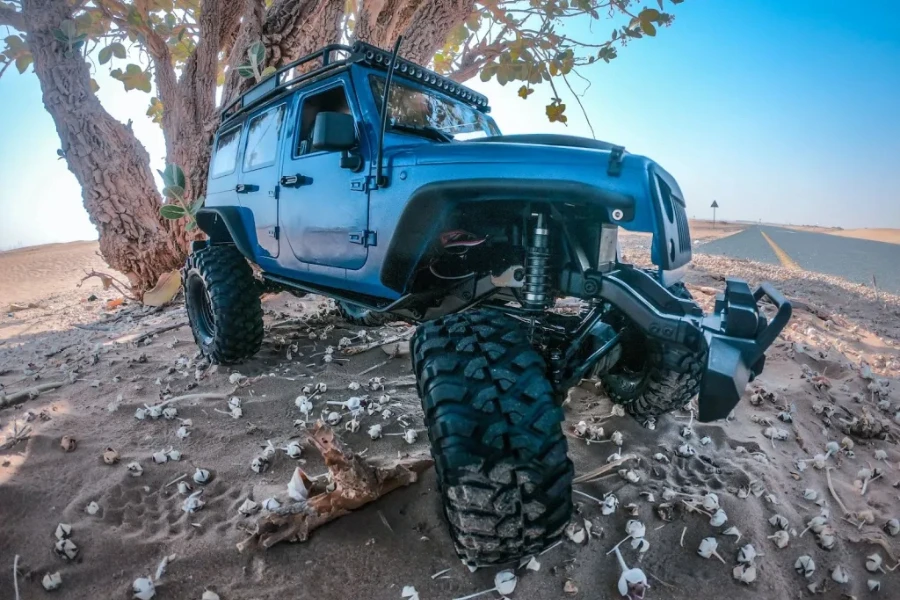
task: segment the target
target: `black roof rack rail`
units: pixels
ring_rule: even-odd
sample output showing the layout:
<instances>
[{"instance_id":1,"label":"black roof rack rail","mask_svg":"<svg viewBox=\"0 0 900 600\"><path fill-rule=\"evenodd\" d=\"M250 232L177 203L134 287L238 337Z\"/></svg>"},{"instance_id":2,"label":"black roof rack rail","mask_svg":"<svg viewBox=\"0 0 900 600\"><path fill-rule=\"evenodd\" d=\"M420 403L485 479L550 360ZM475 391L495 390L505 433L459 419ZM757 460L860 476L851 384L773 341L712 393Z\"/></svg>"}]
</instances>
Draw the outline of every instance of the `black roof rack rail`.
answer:
<instances>
[{"instance_id":1,"label":"black roof rack rail","mask_svg":"<svg viewBox=\"0 0 900 600\"><path fill-rule=\"evenodd\" d=\"M332 44L281 67L273 74L260 82L223 108L220 113L223 124L298 84L317 78L323 74L354 63L363 63L372 67L387 70L391 57L391 53L364 42L356 42L352 45ZM452 96L483 112L489 112L488 98L450 79L402 58L398 58L395 76L414 80ZM289 72L294 69L321 59L321 67L288 78Z\"/></svg>"}]
</instances>

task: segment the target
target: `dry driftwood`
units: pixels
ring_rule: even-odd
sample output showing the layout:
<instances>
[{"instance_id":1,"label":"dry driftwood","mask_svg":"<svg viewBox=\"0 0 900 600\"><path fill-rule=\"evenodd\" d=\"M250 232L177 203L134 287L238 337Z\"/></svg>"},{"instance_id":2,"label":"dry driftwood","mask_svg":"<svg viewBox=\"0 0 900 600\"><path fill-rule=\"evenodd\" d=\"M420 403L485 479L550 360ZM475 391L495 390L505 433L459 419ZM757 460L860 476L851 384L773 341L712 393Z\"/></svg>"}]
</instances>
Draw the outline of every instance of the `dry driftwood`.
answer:
<instances>
[{"instance_id":1,"label":"dry driftwood","mask_svg":"<svg viewBox=\"0 0 900 600\"><path fill-rule=\"evenodd\" d=\"M387 337L380 340L367 343L355 346L351 346L343 349L342 353L345 355L354 355L369 351L375 348L390 344L404 341L410 338L416 329L411 327L409 330L401 334Z\"/></svg>"},{"instance_id":2,"label":"dry driftwood","mask_svg":"<svg viewBox=\"0 0 900 600\"><path fill-rule=\"evenodd\" d=\"M632 460L637 459L637 455L629 454L620 459L583 474L574 478L573 483L586 483L600 478L609 473L614 471L626 462Z\"/></svg>"},{"instance_id":3,"label":"dry driftwood","mask_svg":"<svg viewBox=\"0 0 900 600\"><path fill-rule=\"evenodd\" d=\"M53 390L62 386L66 382L50 382L35 386L31 388L7 395L0 393L0 408L4 408L12 405L20 401L27 400L37 396L43 392Z\"/></svg>"},{"instance_id":4,"label":"dry driftwood","mask_svg":"<svg viewBox=\"0 0 900 600\"><path fill-rule=\"evenodd\" d=\"M313 484L298 467L300 475L309 492L308 500L284 506L260 518L257 523L255 532L247 539L237 545L239 552L252 545L266 549L282 541L306 541L313 530L335 519L354 511L396 489L416 482L420 474L433 464L432 458L424 455L402 459L383 464L364 459L356 455L340 441L331 428L320 421L308 441L321 453L329 470L334 488L330 493L320 484Z\"/></svg>"},{"instance_id":5,"label":"dry driftwood","mask_svg":"<svg viewBox=\"0 0 900 600\"><path fill-rule=\"evenodd\" d=\"M132 340L131 343L138 344L151 337L163 333L183 327L189 324L185 321L183 321L178 323L160 327L144 333Z\"/></svg>"}]
</instances>

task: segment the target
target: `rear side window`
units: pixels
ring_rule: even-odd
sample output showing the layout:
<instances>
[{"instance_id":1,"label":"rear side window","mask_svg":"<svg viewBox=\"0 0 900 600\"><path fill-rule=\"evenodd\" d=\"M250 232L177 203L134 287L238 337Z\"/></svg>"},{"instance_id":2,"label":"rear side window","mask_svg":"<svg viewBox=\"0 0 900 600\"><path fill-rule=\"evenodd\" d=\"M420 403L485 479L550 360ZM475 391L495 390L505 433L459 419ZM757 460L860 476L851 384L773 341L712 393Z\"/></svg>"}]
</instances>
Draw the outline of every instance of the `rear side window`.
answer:
<instances>
[{"instance_id":1,"label":"rear side window","mask_svg":"<svg viewBox=\"0 0 900 600\"><path fill-rule=\"evenodd\" d=\"M219 177L233 172L235 168L241 128L236 128L220 135L217 142L210 171L211 177Z\"/></svg>"},{"instance_id":2,"label":"rear side window","mask_svg":"<svg viewBox=\"0 0 900 600\"><path fill-rule=\"evenodd\" d=\"M243 165L243 170L248 171L274 164L278 149L278 142L283 124L285 105L283 104L253 118L249 124L247 144Z\"/></svg>"}]
</instances>

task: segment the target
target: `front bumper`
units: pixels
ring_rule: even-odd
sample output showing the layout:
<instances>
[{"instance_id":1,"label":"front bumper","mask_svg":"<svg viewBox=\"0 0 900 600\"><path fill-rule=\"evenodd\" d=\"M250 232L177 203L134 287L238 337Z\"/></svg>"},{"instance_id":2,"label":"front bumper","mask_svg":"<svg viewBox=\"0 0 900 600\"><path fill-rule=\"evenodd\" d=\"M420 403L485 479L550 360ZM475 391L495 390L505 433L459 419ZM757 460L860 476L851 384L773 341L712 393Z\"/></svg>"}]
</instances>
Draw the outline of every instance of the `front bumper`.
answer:
<instances>
[{"instance_id":1,"label":"front bumper","mask_svg":"<svg viewBox=\"0 0 900 600\"><path fill-rule=\"evenodd\" d=\"M727 278L724 291L717 296L713 313L705 316L694 301L677 298L644 271L625 267L602 276L598 295L618 308L645 334L662 342L686 347L693 353L706 355L699 393L699 421L704 422L725 418L737 404L748 383L761 373L765 364L765 353L791 319L792 306L779 291L766 282L753 292L745 281ZM762 299L768 299L776 308L776 314L771 320L767 319L760 306Z\"/></svg>"}]
</instances>

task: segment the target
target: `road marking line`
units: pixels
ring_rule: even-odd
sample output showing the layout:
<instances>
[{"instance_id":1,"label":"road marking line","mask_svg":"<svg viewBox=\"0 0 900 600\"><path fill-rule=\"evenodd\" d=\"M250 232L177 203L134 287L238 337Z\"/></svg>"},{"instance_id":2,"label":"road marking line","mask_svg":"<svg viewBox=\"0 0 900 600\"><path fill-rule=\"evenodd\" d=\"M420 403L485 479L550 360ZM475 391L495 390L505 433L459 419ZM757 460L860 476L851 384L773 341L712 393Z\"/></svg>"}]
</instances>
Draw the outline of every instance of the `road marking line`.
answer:
<instances>
[{"instance_id":1,"label":"road marking line","mask_svg":"<svg viewBox=\"0 0 900 600\"><path fill-rule=\"evenodd\" d=\"M794 269L802 270L802 267L797 263L781 248L763 231L759 230L761 234L771 247L779 260L782 266Z\"/></svg>"}]
</instances>

